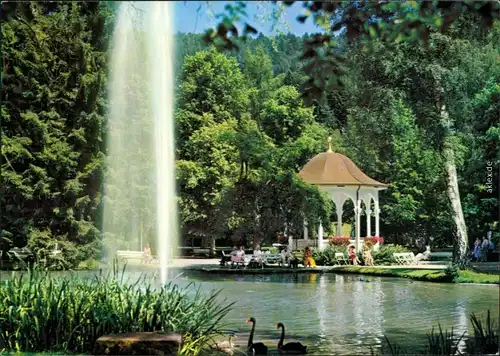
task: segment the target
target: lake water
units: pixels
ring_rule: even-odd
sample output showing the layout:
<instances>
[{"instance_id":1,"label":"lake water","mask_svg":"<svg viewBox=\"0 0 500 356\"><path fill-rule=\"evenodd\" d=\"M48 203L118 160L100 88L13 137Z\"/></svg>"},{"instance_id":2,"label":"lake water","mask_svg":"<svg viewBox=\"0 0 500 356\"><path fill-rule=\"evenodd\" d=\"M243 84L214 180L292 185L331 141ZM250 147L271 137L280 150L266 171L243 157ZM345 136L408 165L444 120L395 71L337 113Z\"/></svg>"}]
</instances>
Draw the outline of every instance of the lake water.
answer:
<instances>
[{"instance_id":1,"label":"lake water","mask_svg":"<svg viewBox=\"0 0 500 356\"><path fill-rule=\"evenodd\" d=\"M296 339L307 345L312 354L325 355L369 354L371 347L378 349L384 341L384 335L413 353L425 343L427 332L440 323L443 329L452 329L461 334L470 328L469 314L473 312L485 317L488 308L496 319L499 314L499 286L444 284L411 281L406 279L335 274L260 275L216 275L186 270L169 270L169 276L175 283L183 287L194 281L203 291L222 290L220 298L236 303L226 319L229 328L239 333L239 343L245 343L250 327L245 322L251 315L258 321L254 341L263 341L274 349L280 335L276 327L277 322L282 321L287 329L286 339ZM133 281L141 272L126 272ZM89 272L78 272L82 276L93 275ZM360 281L360 277L370 281Z\"/></svg>"}]
</instances>

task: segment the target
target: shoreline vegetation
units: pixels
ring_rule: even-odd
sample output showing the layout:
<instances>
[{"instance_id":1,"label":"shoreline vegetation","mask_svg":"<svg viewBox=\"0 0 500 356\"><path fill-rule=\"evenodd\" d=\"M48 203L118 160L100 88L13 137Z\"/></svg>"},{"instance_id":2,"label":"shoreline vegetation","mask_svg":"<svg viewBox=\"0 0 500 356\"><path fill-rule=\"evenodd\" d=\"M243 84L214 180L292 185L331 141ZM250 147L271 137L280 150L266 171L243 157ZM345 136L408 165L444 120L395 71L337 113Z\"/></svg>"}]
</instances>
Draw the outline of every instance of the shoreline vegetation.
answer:
<instances>
[{"instance_id":1,"label":"shoreline vegetation","mask_svg":"<svg viewBox=\"0 0 500 356\"><path fill-rule=\"evenodd\" d=\"M171 283L157 289L148 283L144 274L135 281L124 279L125 266L120 270L116 262L107 274L98 273L92 278L79 278L75 275L67 276L53 276L47 271L42 271L36 266L4 282L0 291L0 350L21 352L92 353L97 339L101 336L114 333L158 331L180 333L183 337L183 344L178 355L196 355L216 336L224 332L222 319L227 315L233 303L218 300L219 291L203 295L193 283L183 289ZM188 293L195 289L194 296Z\"/></svg>"},{"instance_id":2,"label":"shoreline vegetation","mask_svg":"<svg viewBox=\"0 0 500 356\"><path fill-rule=\"evenodd\" d=\"M284 274L291 273L295 274L312 273L327 273L350 274L365 275L383 277L405 278L413 280L438 283L484 284L500 284L500 276L496 274L491 274L478 272L471 270L456 271L451 267L443 270L431 269L391 268L382 268L358 266L343 266L325 269L326 268L307 268L290 269L286 268L276 269L224 269L217 267L198 266L193 269L204 273L225 274Z\"/></svg>"},{"instance_id":3,"label":"shoreline vegetation","mask_svg":"<svg viewBox=\"0 0 500 356\"><path fill-rule=\"evenodd\" d=\"M419 281L439 283L482 284L500 284L500 274L496 273L485 273L472 269L461 270L450 265L445 269L418 269L410 267L406 267L386 265L381 265L373 267L345 265L343 266L326 266L318 265L318 268L306 268L300 267L296 269L282 268L283 267L259 269L261 268L232 269L203 264L188 266L177 266L176 268L192 270L205 273L224 274L279 274L328 273L349 274L368 275L382 277L404 278ZM99 271L108 269L109 264L95 260L83 261L77 268L66 270L75 272L82 271ZM131 268L137 268L146 269L156 268L155 265L136 264L132 262L125 265ZM53 271L50 269L43 269L49 271Z\"/></svg>"},{"instance_id":4,"label":"shoreline vegetation","mask_svg":"<svg viewBox=\"0 0 500 356\"><path fill-rule=\"evenodd\" d=\"M498 275L478 272L471 270L455 270L450 267L444 270L421 269L419 270L408 268L378 268L359 266L343 266L334 270L335 273L341 273L358 274L385 277L390 277L407 278L413 280L442 283L491 284L500 284L500 276Z\"/></svg>"},{"instance_id":5,"label":"shoreline vegetation","mask_svg":"<svg viewBox=\"0 0 500 356\"><path fill-rule=\"evenodd\" d=\"M56 277L47 272L34 268L6 281L0 291L0 347L1 351L67 353L92 353L96 341L100 336L116 333L148 331L174 332L182 334L184 341L178 355L197 355L209 349L217 338L225 334L224 319L235 303L218 299L219 293L215 292L205 295L192 284L183 289L171 284L157 288L146 282L146 274L134 281L124 279L125 265L120 270L116 261L108 274L99 273L92 278L78 278L74 276ZM471 313L470 319L474 332L469 335L456 335L452 330L432 329L427 335L427 343L420 346L425 354L456 355L459 350L459 344L463 340L468 354L492 354L497 351L498 337L496 322L488 312L484 320ZM382 354L397 355L404 354L402 347L392 340L386 339L381 350L371 350L372 354ZM189 288L195 288L196 294L188 295ZM357 274L355 269L344 269Z\"/></svg>"}]
</instances>

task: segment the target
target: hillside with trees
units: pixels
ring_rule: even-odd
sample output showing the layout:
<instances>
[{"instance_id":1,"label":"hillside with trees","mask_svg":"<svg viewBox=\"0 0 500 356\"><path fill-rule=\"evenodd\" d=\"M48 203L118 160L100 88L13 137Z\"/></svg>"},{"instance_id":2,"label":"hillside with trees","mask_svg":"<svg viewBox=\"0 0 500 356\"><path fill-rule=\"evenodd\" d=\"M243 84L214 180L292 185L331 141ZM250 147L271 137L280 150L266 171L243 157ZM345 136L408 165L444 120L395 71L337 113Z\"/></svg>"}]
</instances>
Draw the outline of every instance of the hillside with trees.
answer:
<instances>
[{"instance_id":1,"label":"hillside with trees","mask_svg":"<svg viewBox=\"0 0 500 356\"><path fill-rule=\"evenodd\" d=\"M483 236L498 219L498 181L500 126L498 120L500 91L499 26L496 22L490 32L479 31L473 16L464 15L446 32L431 32L425 47L403 41L390 43L374 39L369 51L359 43L345 41L340 33L334 52L344 55L342 86L327 88L322 101L306 102L300 97L303 83L308 79L308 59L302 59L305 41L312 36L277 35L273 37L260 36L241 43L237 52L222 53L204 42L202 34L177 34L176 39L176 170L182 239L198 234L213 242L219 240L275 242L278 232L300 237L304 219L309 221L311 233L321 219L326 230L334 233L327 221L336 221L332 204L314 187L306 185L295 174L316 154L325 150L328 135L333 137L333 150L349 156L368 176L390 185L381 195L381 231L387 243L442 246ZM106 137L110 134L106 119L108 109L107 84L110 39L114 21L113 8L106 3L63 3L31 4L29 23L23 16L2 17L2 45L3 60L2 85L0 235L2 249L27 245L44 254L59 244L69 265L102 255L102 204L107 198L103 188L106 175ZM125 196L115 203L123 217L134 214L132 205ZM138 117L137 130L150 130L149 116ZM154 228L149 227L144 238L155 245ZM145 223L155 220L150 210L140 214ZM138 92L148 83L138 75L135 88ZM146 167L154 166L154 155L143 155ZM345 209L344 222L353 223L351 209ZM493 175L489 184L487 166L491 163ZM124 236L107 237L126 243ZM498 245L499 234L494 232L494 241Z\"/></svg>"}]
</instances>

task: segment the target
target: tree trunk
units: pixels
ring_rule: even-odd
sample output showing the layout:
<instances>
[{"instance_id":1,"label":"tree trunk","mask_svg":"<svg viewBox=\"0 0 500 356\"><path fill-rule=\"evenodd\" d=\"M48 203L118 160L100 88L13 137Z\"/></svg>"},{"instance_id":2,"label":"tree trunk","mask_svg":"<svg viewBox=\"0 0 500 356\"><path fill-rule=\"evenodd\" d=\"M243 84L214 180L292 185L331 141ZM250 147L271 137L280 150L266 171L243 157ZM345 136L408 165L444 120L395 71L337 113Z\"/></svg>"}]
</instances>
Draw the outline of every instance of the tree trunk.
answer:
<instances>
[{"instance_id":1,"label":"tree trunk","mask_svg":"<svg viewBox=\"0 0 500 356\"><path fill-rule=\"evenodd\" d=\"M216 256L216 239L214 235L213 234L210 238L210 256L212 257Z\"/></svg>"},{"instance_id":2,"label":"tree trunk","mask_svg":"<svg viewBox=\"0 0 500 356\"><path fill-rule=\"evenodd\" d=\"M455 161L453 150L449 145L446 145L443 152L445 159L445 166L447 178L447 195L450 201L452 209L452 215L456 229L455 235L456 241L455 243L456 247L454 258L455 258L454 262L464 267L467 263L467 258L468 240L467 231L460 198Z\"/></svg>"},{"instance_id":3,"label":"tree trunk","mask_svg":"<svg viewBox=\"0 0 500 356\"><path fill-rule=\"evenodd\" d=\"M445 168L447 188L447 195L450 201L452 210L452 217L455 224L455 244L454 262L465 268L467 264L467 258L468 240L467 231L460 198L457 175L455 157L450 138L452 134L451 129L451 123L448 111L444 102L444 88L438 84L438 88L437 104L441 118L441 123L445 130L445 134L443 151L443 155L445 162Z\"/></svg>"}]
</instances>

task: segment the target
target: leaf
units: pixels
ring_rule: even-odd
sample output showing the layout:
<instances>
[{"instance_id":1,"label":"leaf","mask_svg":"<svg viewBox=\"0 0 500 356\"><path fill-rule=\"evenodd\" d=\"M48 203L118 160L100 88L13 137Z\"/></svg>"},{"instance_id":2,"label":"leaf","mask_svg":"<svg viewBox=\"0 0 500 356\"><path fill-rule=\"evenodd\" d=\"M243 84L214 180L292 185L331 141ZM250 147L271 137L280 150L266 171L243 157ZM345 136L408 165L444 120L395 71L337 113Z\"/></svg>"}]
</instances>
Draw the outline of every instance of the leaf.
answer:
<instances>
[{"instance_id":1,"label":"leaf","mask_svg":"<svg viewBox=\"0 0 500 356\"><path fill-rule=\"evenodd\" d=\"M245 24L245 28L244 31L247 35L248 33L252 34L256 34L259 32L256 29L248 24Z\"/></svg>"},{"instance_id":2,"label":"leaf","mask_svg":"<svg viewBox=\"0 0 500 356\"><path fill-rule=\"evenodd\" d=\"M300 23L304 23L307 20L308 16L309 15L300 15L297 17L297 21L302 22Z\"/></svg>"}]
</instances>

